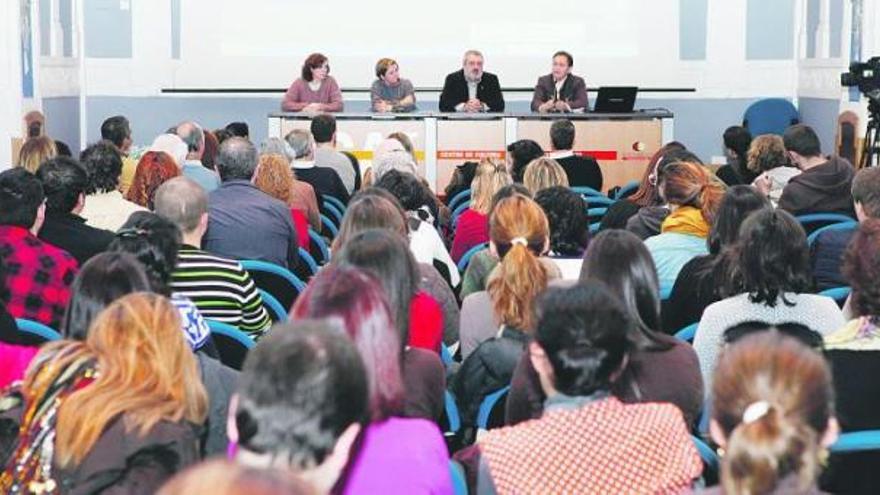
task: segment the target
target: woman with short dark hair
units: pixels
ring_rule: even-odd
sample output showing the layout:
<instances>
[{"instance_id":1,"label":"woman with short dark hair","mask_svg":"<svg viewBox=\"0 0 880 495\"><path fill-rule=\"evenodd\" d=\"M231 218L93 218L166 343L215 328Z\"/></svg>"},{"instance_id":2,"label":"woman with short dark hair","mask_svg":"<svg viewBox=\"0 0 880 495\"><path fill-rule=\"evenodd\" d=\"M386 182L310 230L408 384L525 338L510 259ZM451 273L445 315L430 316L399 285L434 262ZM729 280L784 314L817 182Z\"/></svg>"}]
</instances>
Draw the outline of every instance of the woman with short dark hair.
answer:
<instances>
[{"instance_id":1,"label":"woman with short dark hair","mask_svg":"<svg viewBox=\"0 0 880 495\"><path fill-rule=\"evenodd\" d=\"M845 323L841 310L831 298L810 293L813 287L806 236L802 227L792 215L782 210L763 209L751 214L741 225L739 240L730 255L734 261L724 291L729 297L708 306L704 312L695 335L694 347L700 358L700 366L704 381L708 382L716 363L725 330L739 323L752 320L775 324L787 322L802 324L824 335L842 327Z\"/></svg>"},{"instance_id":2,"label":"woman with short dark hair","mask_svg":"<svg viewBox=\"0 0 880 495\"><path fill-rule=\"evenodd\" d=\"M416 100L413 85L409 80L400 77L399 66L396 60L388 58L382 58L377 63L375 69L376 78L371 87L371 104L373 112L410 112L416 109Z\"/></svg>"}]
</instances>

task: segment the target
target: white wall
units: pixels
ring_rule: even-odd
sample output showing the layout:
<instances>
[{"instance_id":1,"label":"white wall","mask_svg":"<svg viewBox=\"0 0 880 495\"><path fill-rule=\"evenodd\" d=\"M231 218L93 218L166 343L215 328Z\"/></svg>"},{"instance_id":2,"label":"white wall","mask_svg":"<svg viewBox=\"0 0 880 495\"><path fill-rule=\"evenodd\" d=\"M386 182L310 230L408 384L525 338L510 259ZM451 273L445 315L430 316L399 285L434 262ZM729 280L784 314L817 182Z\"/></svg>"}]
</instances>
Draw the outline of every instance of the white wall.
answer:
<instances>
[{"instance_id":1,"label":"white wall","mask_svg":"<svg viewBox=\"0 0 880 495\"><path fill-rule=\"evenodd\" d=\"M19 1L7 1L0 3L0 110L0 155L0 170L4 170L11 165L12 151L11 142L13 137L20 136L21 132L22 86L21 88Z\"/></svg>"}]
</instances>

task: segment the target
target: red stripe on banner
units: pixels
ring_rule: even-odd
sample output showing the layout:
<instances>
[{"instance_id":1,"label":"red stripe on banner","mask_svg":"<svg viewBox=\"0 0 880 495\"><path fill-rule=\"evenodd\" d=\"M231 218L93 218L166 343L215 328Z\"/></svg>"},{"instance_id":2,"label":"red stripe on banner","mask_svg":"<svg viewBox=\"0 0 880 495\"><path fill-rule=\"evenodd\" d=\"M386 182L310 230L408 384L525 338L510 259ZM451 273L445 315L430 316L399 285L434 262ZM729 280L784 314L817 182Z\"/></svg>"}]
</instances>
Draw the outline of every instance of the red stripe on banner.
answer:
<instances>
[{"instance_id":1,"label":"red stripe on banner","mask_svg":"<svg viewBox=\"0 0 880 495\"><path fill-rule=\"evenodd\" d=\"M501 160L505 159L505 151L489 150L442 150L437 152L437 159L444 160L479 160L485 158L489 158Z\"/></svg>"},{"instance_id":2,"label":"red stripe on banner","mask_svg":"<svg viewBox=\"0 0 880 495\"><path fill-rule=\"evenodd\" d=\"M597 160L612 161L618 161L618 155L617 151L611 150L578 150L574 153L579 156L589 156Z\"/></svg>"}]
</instances>

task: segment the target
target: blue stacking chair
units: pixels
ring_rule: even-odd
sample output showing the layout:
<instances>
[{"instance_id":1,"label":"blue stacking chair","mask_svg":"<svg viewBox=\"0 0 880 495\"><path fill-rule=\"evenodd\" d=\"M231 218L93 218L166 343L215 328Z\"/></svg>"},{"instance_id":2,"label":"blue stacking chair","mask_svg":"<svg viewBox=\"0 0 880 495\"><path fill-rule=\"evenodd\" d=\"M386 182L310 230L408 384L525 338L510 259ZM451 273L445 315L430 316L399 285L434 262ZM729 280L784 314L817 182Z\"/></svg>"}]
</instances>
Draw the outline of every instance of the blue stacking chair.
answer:
<instances>
[{"instance_id":1,"label":"blue stacking chair","mask_svg":"<svg viewBox=\"0 0 880 495\"><path fill-rule=\"evenodd\" d=\"M257 287L266 291L274 297L282 308L291 308L300 293L305 290L306 284L288 269L268 262L257 260L242 260L240 262L243 268L249 272Z\"/></svg>"},{"instance_id":2,"label":"blue stacking chair","mask_svg":"<svg viewBox=\"0 0 880 495\"><path fill-rule=\"evenodd\" d=\"M309 236L311 244L310 251L318 265L326 264L330 259L330 251L323 237L311 228L309 228Z\"/></svg>"},{"instance_id":3,"label":"blue stacking chair","mask_svg":"<svg viewBox=\"0 0 880 495\"><path fill-rule=\"evenodd\" d=\"M880 450L880 430L863 430L861 431L854 431L841 434L836 442L829 449L831 453L838 454Z\"/></svg>"},{"instance_id":4,"label":"blue stacking chair","mask_svg":"<svg viewBox=\"0 0 880 495\"><path fill-rule=\"evenodd\" d=\"M452 436L458 433L461 428L461 422L460 415L454 396L447 389L444 393L444 409L448 428L444 433L445 436Z\"/></svg>"},{"instance_id":5,"label":"blue stacking chair","mask_svg":"<svg viewBox=\"0 0 880 495\"><path fill-rule=\"evenodd\" d=\"M808 235L822 227L833 224L853 222L855 220L851 217L843 214L835 213L815 213L797 216L796 218Z\"/></svg>"},{"instance_id":6,"label":"blue stacking chair","mask_svg":"<svg viewBox=\"0 0 880 495\"><path fill-rule=\"evenodd\" d=\"M453 491L454 495L468 495L468 489L463 468L459 463L453 460L449 460L450 468L450 474L452 479Z\"/></svg>"},{"instance_id":7,"label":"blue stacking chair","mask_svg":"<svg viewBox=\"0 0 880 495\"><path fill-rule=\"evenodd\" d=\"M332 203L325 198L322 204L323 208L328 214L326 215L334 224L337 228L341 226L343 218L343 210L338 209L336 205Z\"/></svg>"},{"instance_id":8,"label":"blue stacking chair","mask_svg":"<svg viewBox=\"0 0 880 495\"><path fill-rule=\"evenodd\" d=\"M339 228L330 218L323 214L321 214L320 217L322 227L330 236L333 240L338 234Z\"/></svg>"},{"instance_id":9,"label":"blue stacking chair","mask_svg":"<svg viewBox=\"0 0 880 495\"><path fill-rule=\"evenodd\" d=\"M214 320L208 319L206 321L211 331L213 341L220 355L220 361L224 364L235 369L240 370L248 351L256 345L252 338L234 326Z\"/></svg>"},{"instance_id":10,"label":"blue stacking chair","mask_svg":"<svg viewBox=\"0 0 880 495\"><path fill-rule=\"evenodd\" d=\"M263 305L266 309L273 322L283 322L287 321L287 312L278 300L268 292L263 289L258 289L259 292L263 301Z\"/></svg>"},{"instance_id":11,"label":"blue stacking chair","mask_svg":"<svg viewBox=\"0 0 880 495\"><path fill-rule=\"evenodd\" d=\"M32 320L21 318L16 318L15 320L18 330L23 333L28 334L45 342L60 340L62 339L61 334L57 331L46 325Z\"/></svg>"},{"instance_id":12,"label":"blue stacking chair","mask_svg":"<svg viewBox=\"0 0 880 495\"><path fill-rule=\"evenodd\" d=\"M498 425L490 423L494 416L498 417L496 409L499 405L503 408L506 402L507 395L510 389L509 385L487 395L482 401L478 411L477 420L477 428L485 430Z\"/></svg>"},{"instance_id":13,"label":"blue stacking chair","mask_svg":"<svg viewBox=\"0 0 880 495\"><path fill-rule=\"evenodd\" d=\"M302 279L308 279L318 273L318 264L312 255L305 249L299 246L298 250L299 256L303 270L302 274L298 276Z\"/></svg>"},{"instance_id":14,"label":"blue stacking chair","mask_svg":"<svg viewBox=\"0 0 880 495\"><path fill-rule=\"evenodd\" d=\"M616 202L616 200L602 196L583 196L584 200L587 204L589 209L592 209L604 207L606 208L610 206Z\"/></svg>"},{"instance_id":15,"label":"blue stacking chair","mask_svg":"<svg viewBox=\"0 0 880 495\"><path fill-rule=\"evenodd\" d=\"M590 187L582 186L569 188L574 192L583 196L588 197L595 197L604 198L608 199L604 194Z\"/></svg>"},{"instance_id":16,"label":"blue stacking chair","mask_svg":"<svg viewBox=\"0 0 880 495\"><path fill-rule=\"evenodd\" d=\"M462 191L461 191L452 197L448 203L448 207L451 211L455 211L461 204L469 204L471 200L471 189L467 189Z\"/></svg>"},{"instance_id":17,"label":"blue stacking chair","mask_svg":"<svg viewBox=\"0 0 880 495\"><path fill-rule=\"evenodd\" d=\"M468 201L460 204L453 210L451 215L452 219L453 226L457 226L458 220L462 213L470 207L470 201Z\"/></svg>"},{"instance_id":18,"label":"blue stacking chair","mask_svg":"<svg viewBox=\"0 0 880 495\"><path fill-rule=\"evenodd\" d=\"M640 186L640 181L631 181L621 187L614 196L614 199L619 200L623 199L631 195L637 191Z\"/></svg>"},{"instance_id":19,"label":"blue stacking chair","mask_svg":"<svg viewBox=\"0 0 880 495\"><path fill-rule=\"evenodd\" d=\"M757 136L763 134L771 134L782 135L786 128L799 122L799 112L789 100L781 98L769 98L760 100L750 105L746 110L743 116L743 126L749 130L752 136Z\"/></svg>"},{"instance_id":20,"label":"blue stacking chair","mask_svg":"<svg viewBox=\"0 0 880 495\"><path fill-rule=\"evenodd\" d=\"M333 196L327 195L321 195L322 202L326 202L332 205L340 212L344 215L347 209L345 204L337 198Z\"/></svg>"},{"instance_id":21,"label":"blue stacking chair","mask_svg":"<svg viewBox=\"0 0 880 495\"><path fill-rule=\"evenodd\" d=\"M845 303L851 292L851 288L846 286L836 287L824 290L818 294L824 296L834 299L837 304L842 307Z\"/></svg>"},{"instance_id":22,"label":"blue stacking chair","mask_svg":"<svg viewBox=\"0 0 880 495\"><path fill-rule=\"evenodd\" d=\"M466 252L464 254L458 262L457 265L458 271L462 274L464 274L469 264L472 257L478 252L488 247L488 241L475 246L471 248Z\"/></svg>"},{"instance_id":23,"label":"blue stacking chair","mask_svg":"<svg viewBox=\"0 0 880 495\"><path fill-rule=\"evenodd\" d=\"M817 229L808 235L807 239L809 245L812 245L823 232L835 230L854 230L858 228L858 222L854 220L850 220L823 226Z\"/></svg>"},{"instance_id":24,"label":"blue stacking chair","mask_svg":"<svg viewBox=\"0 0 880 495\"><path fill-rule=\"evenodd\" d=\"M694 323L681 329L675 333L675 337L683 341L691 343L693 342L698 326L698 323Z\"/></svg>"},{"instance_id":25,"label":"blue stacking chair","mask_svg":"<svg viewBox=\"0 0 880 495\"><path fill-rule=\"evenodd\" d=\"M719 472L719 458L716 452L705 442L697 436L692 435L692 439L704 465L703 477L712 476L716 478Z\"/></svg>"}]
</instances>

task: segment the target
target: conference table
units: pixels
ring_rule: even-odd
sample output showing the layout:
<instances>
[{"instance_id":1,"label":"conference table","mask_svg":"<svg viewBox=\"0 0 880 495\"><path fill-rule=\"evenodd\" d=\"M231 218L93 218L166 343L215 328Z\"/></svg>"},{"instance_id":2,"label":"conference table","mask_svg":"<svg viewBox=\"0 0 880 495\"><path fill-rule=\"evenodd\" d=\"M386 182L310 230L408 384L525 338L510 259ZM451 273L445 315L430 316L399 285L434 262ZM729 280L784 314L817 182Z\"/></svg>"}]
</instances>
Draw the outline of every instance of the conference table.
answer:
<instances>
[{"instance_id":1,"label":"conference table","mask_svg":"<svg viewBox=\"0 0 880 495\"><path fill-rule=\"evenodd\" d=\"M646 110L619 114L601 113L542 114L530 113L486 113L474 114L427 112L382 114L370 113L336 113L337 127L337 149L353 153L360 160L362 171L370 166L375 147L392 132L405 132L413 142L420 172L435 191L444 191L457 165L467 161L478 161L486 157L505 160L507 144L522 139L533 139L546 151L551 150L549 131L553 121L562 118L571 120L577 130L573 150L577 154L591 156L597 160L603 173L605 190L641 178L651 156L662 144L672 139L673 114L666 110ZM276 112L269 114L269 137L282 137L295 129L309 129L312 116L304 113Z\"/></svg>"}]
</instances>

